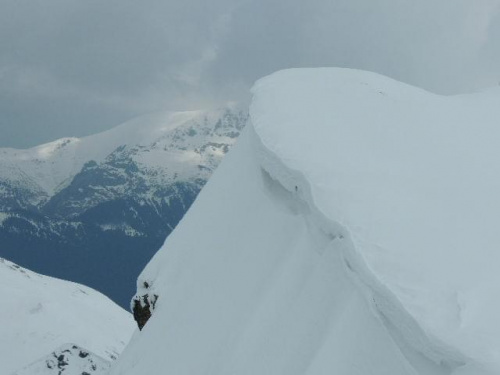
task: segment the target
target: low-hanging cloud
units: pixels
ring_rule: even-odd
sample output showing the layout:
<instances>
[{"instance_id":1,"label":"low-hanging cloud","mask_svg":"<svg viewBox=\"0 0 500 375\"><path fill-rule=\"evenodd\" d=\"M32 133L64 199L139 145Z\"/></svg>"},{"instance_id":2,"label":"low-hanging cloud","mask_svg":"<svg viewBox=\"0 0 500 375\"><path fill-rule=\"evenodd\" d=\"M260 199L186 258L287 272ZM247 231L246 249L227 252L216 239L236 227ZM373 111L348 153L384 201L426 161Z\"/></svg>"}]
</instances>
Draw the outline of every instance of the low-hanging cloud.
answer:
<instances>
[{"instance_id":1,"label":"low-hanging cloud","mask_svg":"<svg viewBox=\"0 0 500 375\"><path fill-rule=\"evenodd\" d=\"M292 67L338 66L371 70L438 93L449 94L471 91L498 84L500 80L500 0L281 0L145 0L140 2L125 0L0 0L0 146L26 146L61 136L89 134L141 113L163 109L180 110L214 106L230 101L246 101L253 81L276 70Z\"/></svg>"}]
</instances>

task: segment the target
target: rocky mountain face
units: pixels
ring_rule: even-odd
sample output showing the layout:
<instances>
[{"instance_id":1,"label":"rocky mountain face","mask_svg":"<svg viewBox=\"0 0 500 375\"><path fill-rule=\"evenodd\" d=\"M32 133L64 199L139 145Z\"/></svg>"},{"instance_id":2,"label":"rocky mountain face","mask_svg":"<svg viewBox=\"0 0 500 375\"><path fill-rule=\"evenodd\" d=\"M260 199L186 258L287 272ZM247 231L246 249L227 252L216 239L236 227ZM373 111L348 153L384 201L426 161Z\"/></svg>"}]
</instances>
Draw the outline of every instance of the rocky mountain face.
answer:
<instances>
[{"instance_id":1,"label":"rocky mountain face","mask_svg":"<svg viewBox=\"0 0 500 375\"><path fill-rule=\"evenodd\" d=\"M234 143L246 123L247 113L234 107L216 111L206 112L159 113L138 118L105 132L81 139L67 138L26 150L0 149L0 255L41 273L82 283L101 291L123 306L129 306L130 298L134 293L137 276L183 216L223 157Z\"/></svg>"}]
</instances>

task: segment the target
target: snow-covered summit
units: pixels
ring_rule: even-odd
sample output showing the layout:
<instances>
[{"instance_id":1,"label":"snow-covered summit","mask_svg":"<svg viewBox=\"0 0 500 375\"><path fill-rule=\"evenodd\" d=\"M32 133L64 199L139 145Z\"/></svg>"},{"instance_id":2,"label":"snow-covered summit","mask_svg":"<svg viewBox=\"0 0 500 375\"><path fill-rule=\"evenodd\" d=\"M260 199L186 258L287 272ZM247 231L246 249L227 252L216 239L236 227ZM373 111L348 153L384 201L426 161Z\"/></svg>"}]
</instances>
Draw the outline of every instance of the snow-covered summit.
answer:
<instances>
[{"instance_id":1,"label":"snow-covered summit","mask_svg":"<svg viewBox=\"0 0 500 375\"><path fill-rule=\"evenodd\" d=\"M208 161L223 150L215 150L217 144L226 144L236 137L245 121L246 114L237 107L230 107L211 111L169 112L160 112L146 115L133 119L107 131L82 138L64 138L26 150L6 148L0 149L0 180L15 182L28 178L33 186L40 191L40 200L51 196L71 182L71 178L75 176L88 161L102 162L117 148L132 148L149 151L150 155L146 156L142 153L139 160L152 168L174 162L173 169L178 168L178 173L191 173L186 170L188 162L196 166ZM215 145L211 154L196 152L197 148L204 146L209 141ZM241 121L231 121L233 117L241 117ZM161 154L161 150L169 152Z\"/></svg>"},{"instance_id":2,"label":"snow-covered summit","mask_svg":"<svg viewBox=\"0 0 500 375\"><path fill-rule=\"evenodd\" d=\"M32 272L4 259L0 258L0 298L1 302L0 315L0 374L10 374L27 366L68 343L76 344L92 352L91 358L95 358L101 368L103 363L112 362L121 352L128 341L135 328L131 315L119 307L103 295L85 286L45 276ZM27 369L19 373L28 374ZM61 348L61 352L69 348Z\"/></svg>"},{"instance_id":3,"label":"snow-covered summit","mask_svg":"<svg viewBox=\"0 0 500 375\"><path fill-rule=\"evenodd\" d=\"M181 222L138 279L138 301L155 300L153 313L142 332L133 339L112 371L113 375L131 375L161 371L178 374L268 374L311 375L331 373L365 375L479 375L500 373L500 333L495 319L500 315L498 267L500 263L496 225L500 220L498 149L499 88L473 95L446 97L435 95L372 73L342 69L299 69L279 72L259 81L254 87L249 126Z\"/></svg>"},{"instance_id":4,"label":"snow-covered summit","mask_svg":"<svg viewBox=\"0 0 500 375\"><path fill-rule=\"evenodd\" d=\"M478 94L449 97L438 96L371 73L348 70L288 70L260 81L254 88L255 99L251 110L252 122L263 144L277 155L287 169L300 173L300 180L307 181L311 201L323 215L349 235L353 248L347 257L368 267L372 276L362 275L361 279L375 289L376 280L380 288L394 295L394 304L401 304L433 344L421 349L437 356L444 356L447 350L457 352L456 362L466 362L470 358L486 363L496 363L496 371L500 371L500 327L494 322L500 314L500 303L494 303L494 296L500 294L498 271L500 264L499 242L496 228L500 218L500 172L498 144L500 138L499 117L500 87ZM314 91L314 101L307 102L307 93ZM390 319L393 312L381 310ZM289 106L301 102L306 105Z\"/></svg>"}]
</instances>

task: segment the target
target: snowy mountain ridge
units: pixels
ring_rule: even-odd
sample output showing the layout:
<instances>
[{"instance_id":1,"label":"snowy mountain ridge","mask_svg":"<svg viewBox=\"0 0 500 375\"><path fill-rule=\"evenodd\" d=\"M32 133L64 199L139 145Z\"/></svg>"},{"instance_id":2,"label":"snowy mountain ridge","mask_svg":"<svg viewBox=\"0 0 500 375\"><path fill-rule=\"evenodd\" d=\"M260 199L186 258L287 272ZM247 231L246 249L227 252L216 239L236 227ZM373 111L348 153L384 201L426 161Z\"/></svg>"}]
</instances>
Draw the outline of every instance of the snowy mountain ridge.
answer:
<instances>
[{"instance_id":1,"label":"snowy mountain ridge","mask_svg":"<svg viewBox=\"0 0 500 375\"><path fill-rule=\"evenodd\" d=\"M84 165L90 161L101 163L117 157L132 158L141 166L149 169L152 175L156 175L167 165L173 172L170 178L175 175L180 179L189 179L200 172L198 165L209 169L214 167L217 158L224 153L224 145L232 144L244 124L246 117L243 111L237 108L228 108L214 111L164 112L145 115L101 133L82 138L64 138L26 150L22 150L6 148L0 149L0 181L6 181L15 186L29 188L37 199L32 198L30 204L39 205L68 185L73 177L79 173Z\"/></svg>"},{"instance_id":2,"label":"snowy mountain ridge","mask_svg":"<svg viewBox=\"0 0 500 375\"><path fill-rule=\"evenodd\" d=\"M110 374L129 375L159 371L190 374L268 374L315 375L331 373L350 375L491 375L500 373L500 336L496 322L500 309L497 302L499 257L496 225L500 220L498 153L498 89L479 94L450 97L438 96L372 73L343 69L301 69L278 72L255 84L249 124L239 141L200 194L192 208L140 276L136 301L155 300L153 313L141 333L132 340Z\"/></svg>"}]
</instances>

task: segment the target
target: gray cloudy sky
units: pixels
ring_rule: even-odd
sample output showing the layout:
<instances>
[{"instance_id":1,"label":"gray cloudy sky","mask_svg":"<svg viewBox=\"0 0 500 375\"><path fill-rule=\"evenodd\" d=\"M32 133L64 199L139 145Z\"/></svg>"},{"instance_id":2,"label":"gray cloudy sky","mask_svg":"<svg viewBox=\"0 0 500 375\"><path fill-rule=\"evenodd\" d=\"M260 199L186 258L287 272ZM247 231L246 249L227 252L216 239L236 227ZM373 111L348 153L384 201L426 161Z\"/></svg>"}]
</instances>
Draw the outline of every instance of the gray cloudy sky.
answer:
<instances>
[{"instance_id":1,"label":"gray cloudy sky","mask_svg":"<svg viewBox=\"0 0 500 375\"><path fill-rule=\"evenodd\" d=\"M139 114L162 109L181 110L216 106L228 101L247 101L249 87L258 78L277 70L290 67L337 66L372 70L439 93L465 92L498 84L500 77L500 0L163 0L0 0L0 147L27 147L64 136L82 136L106 129Z\"/></svg>"}]
</instances>

